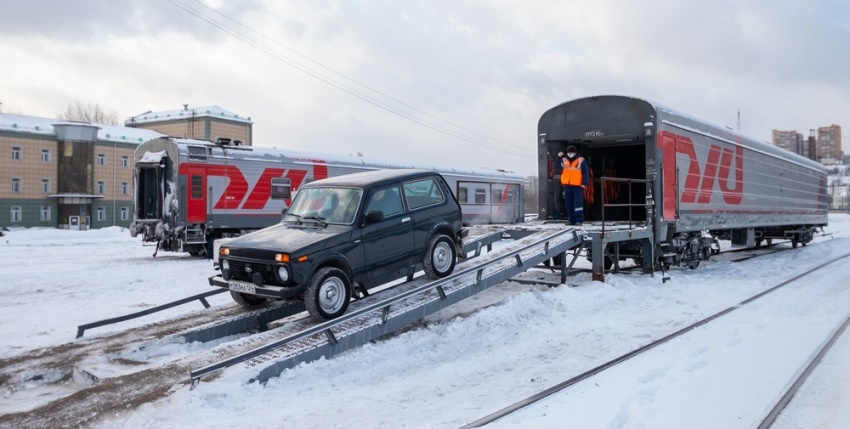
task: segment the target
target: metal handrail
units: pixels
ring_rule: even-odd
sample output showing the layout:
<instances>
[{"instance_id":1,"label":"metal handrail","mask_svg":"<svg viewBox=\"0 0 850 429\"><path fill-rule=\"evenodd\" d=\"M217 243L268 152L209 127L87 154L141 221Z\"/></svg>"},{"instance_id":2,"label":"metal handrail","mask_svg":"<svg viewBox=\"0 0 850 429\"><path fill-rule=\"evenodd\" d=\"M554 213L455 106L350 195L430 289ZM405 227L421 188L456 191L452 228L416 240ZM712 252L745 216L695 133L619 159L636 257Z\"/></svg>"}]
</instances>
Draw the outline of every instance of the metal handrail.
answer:
<instances>
[{"instance_id":1,"label":"metal handrail","mask_svg":"<svg viewBox=\"0 0 850 429\"><path fill-rule=\"evenodd\" d=\"M81 338L86 330L133 319L181 305L198 299L205 308L209 308L210 304L206 300L207 297L212 296L227 291L227 289L219 289L195 295L172 302L137 312L121 316L81 325L78 326L76 338Z\"/></svg>"},{"instance_id":2,"label":"metal handrail","mask_svg":"<svg viewBox=\"0 0 850 429\"><path fill-rule=\"evenodd\" d=\"M631 231L633 222L632 217L632 207L642 207L646 208L647 204L645 200L642 204L632 203L632 185L635 183L639 183L648 184L651 188L654 180L642 179L635 179L619 178L602 176L600 179L602 187L602 202L601 207L602 232L603 238L605 233L605 207L628 207L629 217L628 215L629 228ZM628 203L624 204L606 204L606 182L613 182L628 183Z\"/></svg>"}]
</instances>

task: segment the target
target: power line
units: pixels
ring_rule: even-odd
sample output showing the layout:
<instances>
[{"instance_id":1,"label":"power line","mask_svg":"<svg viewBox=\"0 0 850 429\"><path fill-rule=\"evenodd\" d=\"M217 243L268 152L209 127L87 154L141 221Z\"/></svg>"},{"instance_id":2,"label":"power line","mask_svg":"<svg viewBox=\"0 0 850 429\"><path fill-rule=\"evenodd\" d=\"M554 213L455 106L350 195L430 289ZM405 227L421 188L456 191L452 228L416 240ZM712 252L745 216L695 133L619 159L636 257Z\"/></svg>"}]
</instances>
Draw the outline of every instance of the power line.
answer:
<instances>
[{"instance_id":1,"label":"power line","mask_svg":"<svg viewBox=\"0 0 850 429\"><path fill-rule=\"evenodd\" d=\"M226 26L200 11L191 8L176 0L168 0L169 2L201 20L266 54L310 76L366 102L403 118L446 135L480 146L510 154L530 158L536 158L529 154L530 150L495 139L460 126L430 114L370 87L356 81L321 64L293 50L217 11L197 0L193 0L198 3L246 29L341 77L390 100L460 129L495 141L513 147L509 149L504 149L461 134L457 132L413 115L362 92L357 89L326 76L292 60L282 56L243 34Z\"/></svg>"}]
</instances>

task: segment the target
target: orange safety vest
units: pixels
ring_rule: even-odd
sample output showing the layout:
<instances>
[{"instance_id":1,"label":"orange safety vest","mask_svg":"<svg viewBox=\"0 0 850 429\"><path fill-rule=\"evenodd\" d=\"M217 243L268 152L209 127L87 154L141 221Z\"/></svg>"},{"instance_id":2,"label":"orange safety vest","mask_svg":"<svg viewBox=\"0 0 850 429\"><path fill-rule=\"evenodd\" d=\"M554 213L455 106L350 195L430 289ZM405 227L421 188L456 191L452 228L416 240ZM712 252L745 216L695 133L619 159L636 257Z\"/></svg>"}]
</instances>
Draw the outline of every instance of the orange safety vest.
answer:
<instances>
[{"instance_id":1,"label":"orange safety vest","mask_svg":"<svg viewBox=\"0 0 850 429\"><path fill-rule=\"evenodd\" d=\"M576 159L571 161L567 158L564 159L562 172L560 180L562 185L567 186L582 186L582 177L581 166L584 161L583 157L577 157Z\"/></svg>"}]
</instances>

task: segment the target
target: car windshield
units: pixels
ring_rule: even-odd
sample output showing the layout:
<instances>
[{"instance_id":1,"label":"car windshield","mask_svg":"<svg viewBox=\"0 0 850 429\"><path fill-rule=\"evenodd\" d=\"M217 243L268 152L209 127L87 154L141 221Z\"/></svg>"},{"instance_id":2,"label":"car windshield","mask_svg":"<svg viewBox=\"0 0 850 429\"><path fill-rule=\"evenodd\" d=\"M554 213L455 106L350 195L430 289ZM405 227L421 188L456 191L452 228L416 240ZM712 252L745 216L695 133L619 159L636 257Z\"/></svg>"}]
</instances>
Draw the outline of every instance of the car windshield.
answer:
<instances>
[{"instance_id":1,"label":"car windshield","mask_svg":"<svg viewBox=\"0 0 850 429\"><path fill-rule=\"evenodd\" d=\"M354 221L363 191L358 188L340 188L318 187L301 189L296 196L283 218L284 221L296 221L301 222L311 220L317 220L329 223L344 224L350 224Z\"/></svg>"}]
</instances>

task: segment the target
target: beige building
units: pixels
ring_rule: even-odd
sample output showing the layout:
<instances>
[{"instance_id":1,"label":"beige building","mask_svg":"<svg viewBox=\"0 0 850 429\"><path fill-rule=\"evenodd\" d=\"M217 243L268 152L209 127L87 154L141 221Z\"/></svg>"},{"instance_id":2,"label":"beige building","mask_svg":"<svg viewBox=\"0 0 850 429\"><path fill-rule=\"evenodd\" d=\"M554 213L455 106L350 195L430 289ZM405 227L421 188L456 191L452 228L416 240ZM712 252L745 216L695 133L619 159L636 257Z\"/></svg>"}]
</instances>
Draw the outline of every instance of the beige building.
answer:
<instances>
[{"instance_id":1,"label":"beige building","mask_svg":"<svg viewBox=\"0 0 850 429\"><path fill-rule=\"evenodd\" d=\"M843 160L843 152L841 142L841 128L838 124L825 127L819 127L817 130L818 152L818 157L821 162L834 164L836 160Z\"/></svg>"},{"instance_id":2,"label":"beige building","mask_svg":"<svg viewBox=\"0 0 850 429\"><path fill-rule=\"evenodd\" d=\"M245 145L253 146L251 117L240 116L217 106L193 107L186 106L182 109L156 112L148 112L137 115L125 120L125 126L129 127L150 129L171 137L191 138L200 140L215 141L222 137L240 141Z\"/></svg>"},{"instance_id":3,"label":"beige building","mask_svg":"<svg viewBox=\"0 0 850 429\"><path fill-rule=\"evenodd\" d=\"M214 141L219 138L228 138L250 144L252 124L249 118L240 117L217 107L148 113L126 120L135 127L124 127L0 113L0 227L53 227L82 230L110 226L127 226L132 222L133 202L134 153L137 146L145 141L167 135ZM179 113L195 111L194 115L188 117Z\"/></svg>"},{"instance_id":4,"label":"beige building","mask_svg":"<svg viewBox=\"0 0 850 429\"><path fill-rule=\"evenodd\" d=\"M772 134L773 145L797 154L803 154L803 152L800 144L801 140L801 135L794 130L788 131L773 129Z\"/></svg>"}]
</instances>

